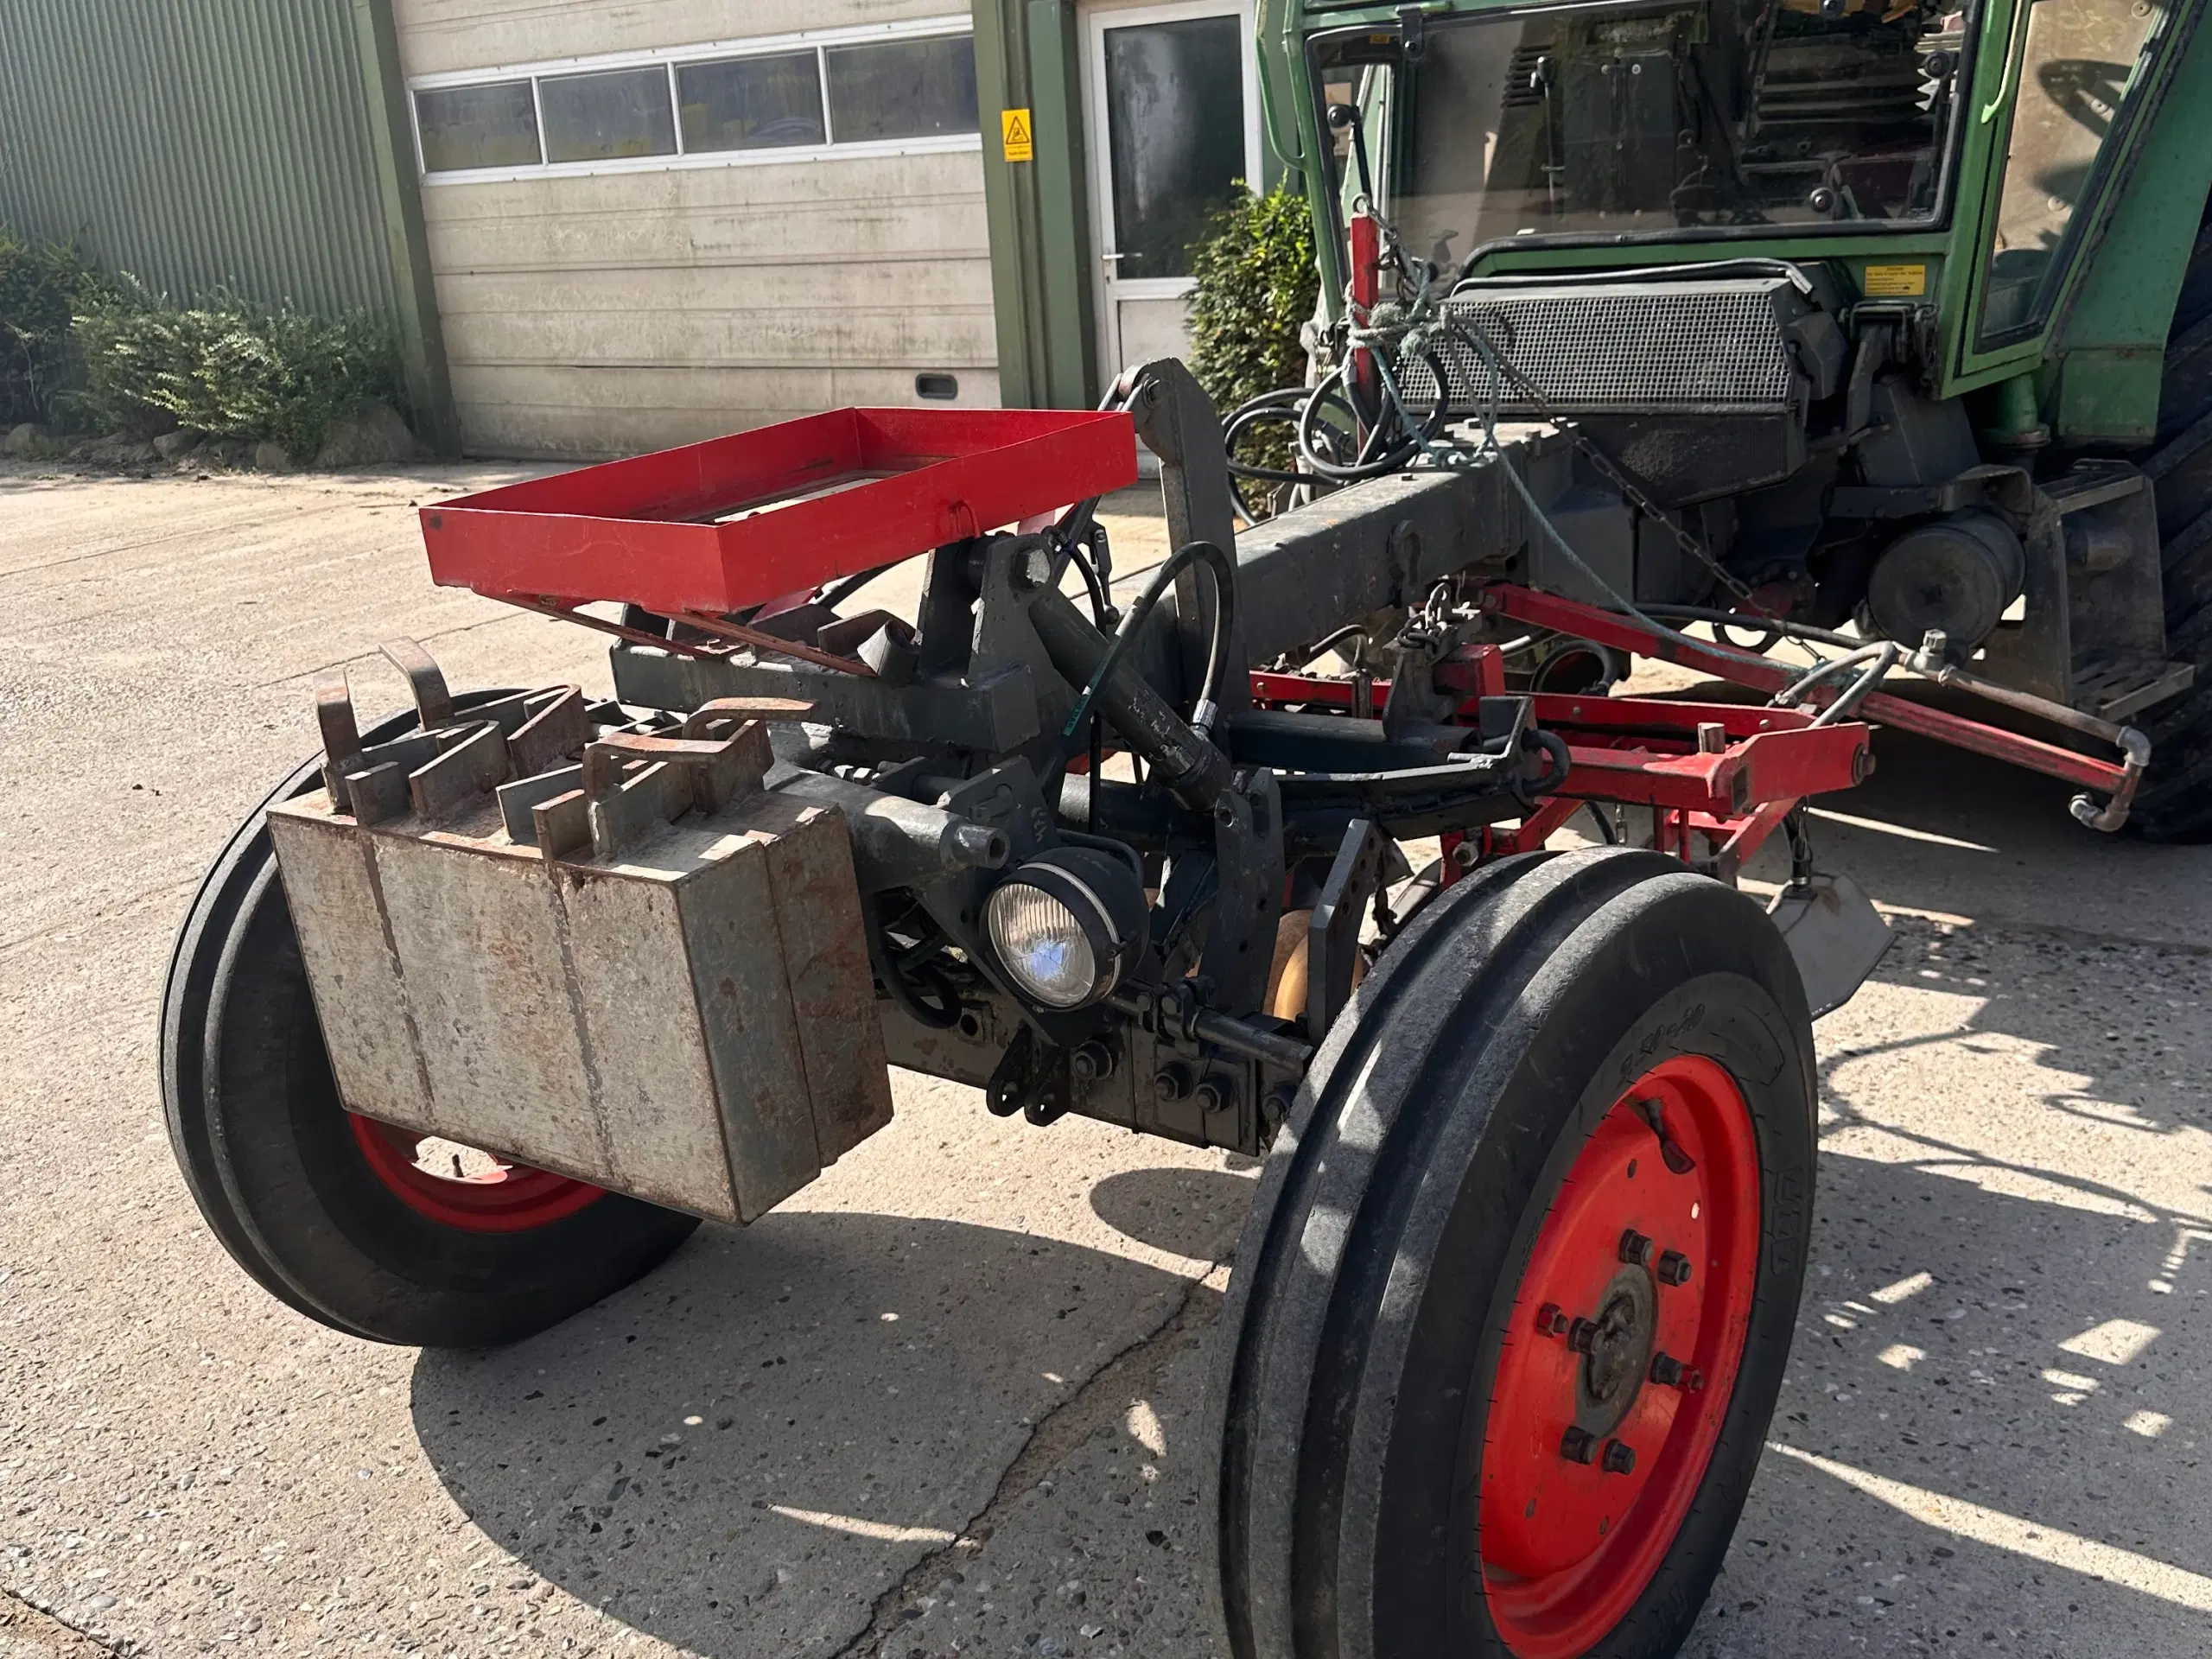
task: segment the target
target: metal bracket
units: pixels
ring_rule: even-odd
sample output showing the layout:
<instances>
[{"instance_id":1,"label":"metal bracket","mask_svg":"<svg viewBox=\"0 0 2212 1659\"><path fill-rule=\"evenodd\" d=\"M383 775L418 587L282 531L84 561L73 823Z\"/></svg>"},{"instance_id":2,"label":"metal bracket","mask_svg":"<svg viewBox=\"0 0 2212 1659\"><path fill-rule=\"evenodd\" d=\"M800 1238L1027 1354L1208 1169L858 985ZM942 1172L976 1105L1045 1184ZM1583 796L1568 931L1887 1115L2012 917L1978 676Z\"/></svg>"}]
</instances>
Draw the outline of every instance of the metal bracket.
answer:
<instances>
[{"instance_id":1,"label":"metal bracket","mask_svg":"<svg viewBox=\"0 0 2212 1659\"><path fill-rule=\"evenodd\" d=\"M1223 794L1216 808L1216 858L1218 883L1199 973L1211 982L1213 1003L1229 1013L1243 1014L1260 1007L1265 996L1285 887L1281 799L1274 772L1266 767L1239 772L1234 786Z\"/></svg>"},{"instance_id":2,"label":"metal bracket","mask_svg":"<svg viewBox=\"0 0 2212 1659\"><path fill-rule=\"evenodd\" d=\"M1350 999L1358 950L1358 938L1366 907L1379 881L1385 846L1392 846L1369 820L1354 818L1347 826L1339 849L1313 908L1308 931L1308 973L1307 1036L1318 1045Z\"/></svg>"}]
</instances>

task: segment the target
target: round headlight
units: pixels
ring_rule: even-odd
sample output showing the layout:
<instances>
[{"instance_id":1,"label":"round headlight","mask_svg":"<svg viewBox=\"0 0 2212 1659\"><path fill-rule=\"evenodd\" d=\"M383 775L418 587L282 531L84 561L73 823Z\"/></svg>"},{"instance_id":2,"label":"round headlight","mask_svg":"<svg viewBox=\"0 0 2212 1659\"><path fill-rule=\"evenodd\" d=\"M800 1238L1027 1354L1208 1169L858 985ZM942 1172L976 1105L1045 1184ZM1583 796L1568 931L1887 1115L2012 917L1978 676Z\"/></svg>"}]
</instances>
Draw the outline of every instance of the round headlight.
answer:
<instances>
[{"instance_id":1,"label":"round headlight","mask_svg":"<svg viewBox=\"0 0 2212 1659\"><path fill-rule=\"evenodd\" d=\"M1023 995L1046 1008L1068 1011L1090 1005L1110 993L1142 942L1148 912L1141 876L1129 863L1089 848L1060 848L1021 866L990 893L984 909L985 931L999 965Z\"/></svg>"}]
</instances>

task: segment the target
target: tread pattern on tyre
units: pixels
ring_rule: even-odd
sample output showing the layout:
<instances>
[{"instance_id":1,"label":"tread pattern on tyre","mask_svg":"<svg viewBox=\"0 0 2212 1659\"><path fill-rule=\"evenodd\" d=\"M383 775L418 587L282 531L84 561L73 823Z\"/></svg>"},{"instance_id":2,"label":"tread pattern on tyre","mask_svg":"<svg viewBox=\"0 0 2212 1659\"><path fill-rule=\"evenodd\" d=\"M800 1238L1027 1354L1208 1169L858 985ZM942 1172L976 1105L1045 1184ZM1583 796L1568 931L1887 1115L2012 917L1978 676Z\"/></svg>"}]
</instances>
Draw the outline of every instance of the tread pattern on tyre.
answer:
<instances>
[{"instance_id":1,"label":"tread pattern on tyre","mask_svg":"<svg viewBox=\"0 0 2212 1659\"><path fill-rule=\"evenodd\" d=\"M1222 1453L1213 1472L1224 1647L1237 1659L1397 1659L1384 1596L1359 1566L1392 1554L1382 1488L1397 1417L1418 1408L1361 1377L1397 1377L1412 1319L1392 1313L1410 1289L1405 1262L1427 1259L1453 1205L1444 1196L1485 1128L1473 1114L1419 1111L1440 1074L1464 1079L1471 1097L1502 1089L1524 1052L1515 1028L1579 970L1595 918L1718 887L1656 854L1617 850L1510 859L1479 871L1433 903L1379 963L1327 1039L1264 1173L1230 1286L1212 1402ZM1766 970L1796 988L1796 973L1777 935ZM1732 1524L1741 1491L1715 1495ZM1809 1094L1804 1109L1807 1157L1811 1136ZM1809 1079L1809 1050L1795 1059Z\"/></svg>"},{"instance_id":2,"label":"tread pattern on tyre","mask_svg":"<svg viewBox=\"0 0 2212 1659\"><path fill-rule=\"evenodd\" d=\"M2133 822L2145 835L2158 840L2201 840L2212 836L2212 204L2209 206L2179 295L2164 363L2158 439L2145 467L2156 492L2162 541L2169 657L2196 666L2196 683L2180 699L2152 712L2144 725L2154 747L2151 768L2133 809Z\"/></svg>"}]
</instances>

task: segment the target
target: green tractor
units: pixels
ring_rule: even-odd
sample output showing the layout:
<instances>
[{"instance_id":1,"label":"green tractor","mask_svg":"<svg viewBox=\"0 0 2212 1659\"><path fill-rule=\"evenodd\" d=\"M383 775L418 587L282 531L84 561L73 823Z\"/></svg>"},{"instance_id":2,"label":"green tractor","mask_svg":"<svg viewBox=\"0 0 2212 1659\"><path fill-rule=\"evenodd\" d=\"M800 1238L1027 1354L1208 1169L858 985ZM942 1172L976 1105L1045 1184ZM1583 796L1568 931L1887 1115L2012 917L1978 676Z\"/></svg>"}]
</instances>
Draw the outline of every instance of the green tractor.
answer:
<instances>
[{"instance_id":1,"label":"green tractor","mask_svg":"<svg viewBox=\"0 0 2212 1659\"><path fill-rule=\"evenodd\" d=\"M1722 641L1767 648L1784 636L1895 652L1867 666L1906 668L2012 705L2007 721L2076 751L2117 745L2140 785L2076 816L2171 840L2212 835L2212 67L2199 0L1637 0L1572 5L1448 0L1399 7L1262 0L1261 49L1272 141L1306 180L1323 269L1316 385L1249 404L1229 424L1238 472L1290 499L1470 453L1468 438L1516 423L1549 423L1574 435L1574 468L1535 508L1546 531L1496 578L1578 606L1509 605L1498 629L1534 643L1516 666L1541 690L1584 690L1624 672L1623 647L1673 652L1677 628L1718 620ZM1295 428L1298 466L1259 465L1270 422ZM1574 627L1581 605L1608 614L1606 627Z\"/></svg>"}]
</instances>

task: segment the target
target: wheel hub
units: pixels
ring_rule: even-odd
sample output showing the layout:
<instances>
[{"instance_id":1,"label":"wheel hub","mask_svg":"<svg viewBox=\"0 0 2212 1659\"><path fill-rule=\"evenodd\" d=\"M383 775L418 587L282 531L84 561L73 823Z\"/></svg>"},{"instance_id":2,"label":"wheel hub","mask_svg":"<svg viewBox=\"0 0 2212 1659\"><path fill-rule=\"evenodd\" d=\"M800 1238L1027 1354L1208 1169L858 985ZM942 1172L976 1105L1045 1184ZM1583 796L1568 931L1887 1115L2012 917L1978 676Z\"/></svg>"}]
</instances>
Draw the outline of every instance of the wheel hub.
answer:
<instances>
[{"instance_id":1,"label":"wheel hub","mask_svg":"<svg viewBox=\"0 0 2212 1659\"><path fill-rule=\"evenodd\" d=\"M1658 1320L1657 1300L1649 1272L1639 1267L1624 1267L1607 1286L1599 1313L1590 1323L1589 1344L1577 1378L1574 1419L1578 1426L1595 1435L1609 1434L1628 1415L1637 1399L1650 1362Z\"/></svg>"},{"instance_id":2,"label":"wheel hub","mask_svg":"<svg viewBox=\"0 0 2212 1659\"><path fill-rule=\"evenodd\" d=\"M1552 1199L1522 1275L1491 1394L1484 1432L1478 1533L1485 1601L1499 1633L1517 1659L1568 1659L1587 1653L1628 1614L1667 1554L1701 1484L1720 1430L1747 1332L1758 1268L1760 1200L1757 1133L1740 1090L1718 1064L1685 1056L1656 1066L1623 1092L1584 1144Z\"/></svg>"}]
</instances>

